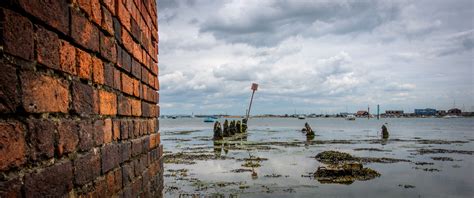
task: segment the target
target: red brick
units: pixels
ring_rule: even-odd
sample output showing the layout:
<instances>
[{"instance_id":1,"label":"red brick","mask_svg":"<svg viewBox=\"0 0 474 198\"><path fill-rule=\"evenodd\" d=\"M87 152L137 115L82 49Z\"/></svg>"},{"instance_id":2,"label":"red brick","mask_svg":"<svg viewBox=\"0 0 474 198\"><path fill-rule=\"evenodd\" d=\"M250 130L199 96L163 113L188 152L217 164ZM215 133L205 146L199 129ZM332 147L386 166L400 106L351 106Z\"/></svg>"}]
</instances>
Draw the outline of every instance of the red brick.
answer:
<instances>
[{"instance_id":1,"label":"red brick","mask_svg":"<svg viewBox=\"0 0 474 198\"><path fill-rule=\"evenodd\" d=\"M135 79L133 79L133 95L137 97L140 97L140 81L139 81Z\"/></svg>"},{"instance_id":2,"label":"red brick","mask_svg":"<svg viewBox=\"0 0 474 198\"><path fill-rule=\"evenodd\" d=\"M21 123L14 121L2 121L0 124L0 171L5 171L12 167L16 167L20 166L26 162L26 143L24 135L25 129Z\"/></svg>"},{"instance_id":3,"label":"red brick","mask_svg":"<svg viewBox=\"0 0 474 198\"><path fill-rule=\"evenodd\" d=\"M95 183L94 187L95 187L94 191L90 197L104 197L107 193L107 182L105 177L102 177L100 178L93 183Z\"/></svg>"},{"instance_id":4,"label":"red brick","mask_svg":"<svg viewBox=\"0 0 474 198\"><path fill-rule=\"evenodd\" d=\"M119 148L117 144L108 144L101 148L102 168L102 173L105 173L119 166L120 161L120 157Z\"/></svg>"},{"instance_id":5,"label":"red brick","mask_svg":"<svg viewBox=\"0 0 474 198\"><path fill-rule=\"evenodd\" d=\"M35 1L27 0L19 0L19 4L25 11L34 16L38 18L49 25L65 34L69 33L69 9L67 1L51 1L39 0Z\"/></svg>"},{"instance_id":6,"label":"red brick","mask_svg":"<svg viewBox=\"0 0 474 198\"><path fill-rule=\"evenodd\" d=\"M122 142L120 145L120 155L121 153L120 163L122 163L129 160L131 157L131 144L132 146L131 142Z\"/></svg>"},{"instance_id":7,"label":"red brick","mask_svg":"<svg viewBox=\"0 0 474 198\"><path fill-rule=\"evenodd\" d=\"M36 113L49 112L60 112L67 113L69 104L68 97L68 86L67 82L47 76L41 75L41 76L36 74L27 72L28 73L22 73L21 77L22 81L23 99L23 105L24 109L28 112Z\"/></svg>"},{"instance_id":8,"label":"red brick","mask_svg":"<svg viewBox=\"0 0 474 198\"><path fill-rule=\"evenodd\" d=\"M93 150L92 151L86 154L79 157L75 160L74 161L74 170L75 175L74 180L75 184L82 185L86 184L92 181L101 174L100 173L101 169L100 156L98 152L99 151Z\"/></svg>"},{"instance_id":9,"label":"red brick","mask_svg":"<svg viewBox=\"0 0 474 198\"><path fill-rule=\"evenodd\" d=\"M60 39L59 56L60 61L59 63L60 69L63 71L73 75L76 75L76 52L75 47L74 47L68 42Z\"/></svg>"},{"instance_id":10,"label":"red brick","mask_svg":"<svg viewBox=\"0 0 474 198\"><path fill-rule=\"evenodd\" d=\"M42 119L29 119L28 122L29 138L29 142L33 144L29 145L32 147L30 151L31 152L30 157L35 161L42 159L48 159L54 157L54 133L57 127L55 123L50 120Z\"/></svg>"},{"instance_id":11,"label":"red brick","mask_svg":"<svg viewBox=\"0 0 474 198\"><path fill-rule=\"evenodd\" d=\"M64 154L74 152L79 142L79 138L78 134L79 130L79 125L76 121L70 120L64 120L59 123L58 128L58 134L59 138L57 148L58 155L61 156Z\"/></svg>"},{"instance_id":12,"label":"red brick","mask_svg":"<svg viewBox=\"0 0 474 198\"><path fill-rule=\"evenodd\" d=\"M155 116L151 113L150 105L151 106L150 104L146 102L142 102L142 106L141 104L142 110L142 116L145 117L151 117Z\"/></svg>"},{"instance_id":13,"label":"red brick","mask_svg":"<svg viewBox=\"0 0 474 198\"><path fill-rule=\"evenodd\" d=\"M120 123L120 136L122 140L124 140L128 139L129 135L129 122L125 120L122 120Z\"/></svg>"},{"instance_id":14,"label":"red brick","mask_svg":"<svg viewBox=\"0 0 474 198\"><path fill-rule=\"evenodd\" d=\"M129 163L122 166L122 178L123 186L128 186L134 179L134 170L133 163Z\"/></svg>"},{"instance_id":15,"label":"red brick","mask_svg":"<svg viewBox=\"0 0 474 198\"><path fill-rule=\"evenodd\" d=\"M124 96L119 96L118 99L119 106L118 107L118 114L121 115L129 116L132 115L132 109L130 99Z\"/></svg>"},{"instance_id":16,"label":"red brick","mask_svg":"<svg viewBox=\"0 0 474 198\"><path fill-rule=\"evenodd\" d=\"M72 1L76 3L78 7L84 11L88 16L91 16L92 14L91 0L74 0L76 1Z\"/></svg>"},{"instance_id":17,"label":"red brick","mask_svg":"<svg viewBox=\"0 0 474 198\"><path fill-rule=\"evenodd\" d=\"M133 157L134 157L142 153L143 152L143 148L142 141L141 139L135 139L133 140L132 141L132 153L131 153Z\"/></svg>"},{"instance_id":18,"label":"red brick","mask_svg":"<svg viewBox=\"0 0 474 198\"><path fill-rule=\"evenodd\" d=\"M115 38L117 42L121 44L122 43L121 36L122 27L118 18L114 17L113 19L114 35Z\"/></svg>"},{"instance_id":19,"label":"red brick","mask_svg":"<svg viewBox=\"0 0 474 198\"><path fill-rule=\"evenodd\" d=\"M73 186L72 182L73 180L73 171L72 166L70 160L62 163L57 163L40 171L26 174L24 188L26 197L64 197L72 190Z\"/></svg>"},{"instance_id":20,"label":"red brick","mask_svg":"<svg viewBox=\"0 0 474 198\"><path fill-rule=\"evenodd\" d=\"M35 34L35 39L36 43L35 48L37 56L37 59L38 63L42 64L48 67L55 69L59 69L59 41L58 36L54 33L45 29L41 26L37 26L37 30Z\"/></svg>"},{"instance_id":21,"label":"red brick","mask_svg":"<svg viewBox=\"0 0 474 198\"><path fill-rule=\"evenodd\" d=\"M117 112L117 98L115 94L113 93L101 90L99 92L100 110L100 114L107 115L115 115Z\"/></svg>"},{"instance_id":22,"label":"red brick","mask_svg":"<svg viewBox=\"0 0 474 198\"><path fill-rule=\"evenodd\" d=\"M133 123L133 136L131 137L135 138L140 137L140 128L141 130L140 125L142 123L138 120L134 120Z\"/></svg>"},{"instance_id":23,"label":"red brick","mask_svg":"<svg viewBox=\"0 0 474 198\"><path fill-rule=\"evenodd\" d=\"M116 0L103 0L104 5L106 6L108 10L113 14L111 15L115 15L115 4Z\"/></svg>"},{"instance_id":24,"label":"red brick","mask_svg":"<svg viewBox=\"0 0 474 198\"><path fill-rule=\"evenodd\" d=\"M107 184L110 196L115 194L122 189L122 173L121 169L117 169L108 173L106 177L107 179Z\"/></svg>"},{"instance_id":25,"label":"red brick","mask_svg":"<svg viewBox=\"0 0 474 198\"><path fill-rule=\"evenodd\" d=\"M122 28L121 37L123 44L126 50L134 56L133 52L135 43L132 38L128 32L125 28ZM136 56L135 58L137 58Z\"/></svg>"},{"instance_id":26,"label":"red brick","mask_svg":"<svg viewBox=\"0 0 474 198\"><path fill-rule=\"evenodd\" d=\"M142 112L141 111L141 104L140 100L131 99L130 103L132 108L132 115L135 116L141 116Z\"/></svg>"},{"instance_id":27,"label":"red brick","mask_svg":"<svg viewBox=\"0 0 474 198\"><path fill-rule=\"evenodd\" d=\"M19 106L21 101L20 98L19 91L17 87L19 83L18 78L16 74L16 69L11 65L2 61L0 63L0 113L12 113L16 112L17 107Z\"/></svg>"},{"instance_id":28,"label":"red brick","mask_svg":"<svg viewBox=\"0 0 474 198\"><path fill-rule=\"evenodd\" d=\"M101 55L111 62L115 63L117 58L115 40L111 37L105 36L102 32L100 35L100 51Z\"/></svg>"},{"instance_id":29,"label":"red brick","mask_svg":"<svg viewBox=\"0 0 474 198\"><path fill-rule=\"evenodd\" d=\"M124 73L122 73L122 85L121 90L125 93L130 94L128 95L133 95L133 79Z\"/></svg>"},{"instance_id":30,"label":"red brick","mask_svg":"<svg viewBox=\"0 0 474 198\"><path fill-rule=\"evenodd\" d=\"M119 0L120 1L116 2L118 19L120 20L122 26L128 29L130 29L130 18L131 16L129 12L126 8L124 4Z\"/></svg>"},{"instance_id":31,"label":"red brick","mask_svg":"<svg viewBox=\"0 0 474 198\"><path fill-rule=\"evenodd\" d=\"M15 12L11 11L7 9L0 8L0 19L3 23L0 32L2 35L0 38L0 42L3 46L3 50L7 53L23 58L27 60L33 60L34 52L34 37L33 26L31 22L26 18L22 16Z\"/></svg>"},{"instance_id":32,"label":"red brick","mask_svg":"<svg viewBox=\"0 0 474 198\"><path fill-rule=\"evenodd\" d=\"M114 35L113 20L111 12L106 8L104 7L102 7L102 22L101 26L108 34L113 36Z\"/></svg>"},{"instance_id":33,"label":"red brick","mask_svg":"<svg viewBox=\"0 0 474 198\"><path fill-rule=\"evenodd\" d=\"M104 67L102 62L99 58L95 57L92 57L92 62L93 68L92 66L93 74L93 81L96 83L100 84L104 84L105 83L104 72Z\"/></svg>"},{"instance_id":34,"label":"red brick","mask_svg":"<svg viewBox=\"0 0 474 198\"><path fill-rule=\"evenodd\" d=\"M114 76L113 74L114 78L114 88L118 90L121 90L121 82L122 84L121 77L121 72L117 69L114 68Z\"/></svg>"},{"instance_id":35,"label":"red brick","mask_svg":"<svg viewBox=\"0 0 474 198\"><path fill-rule=\"evenodd\" d=\"M123 68L122 52L122 47L121 49L120 45L116 45L117 55L117 65L118 67L122 67Z\"/></svg>"},{"instance_id":36,"label":"red brick","mask_svg":"<svg viewBox=\"0 0 474 198\"><path fill-rule=\"evenodd\" d=\"M112 120L110 119L106 119L105 118L103 131L104 135L104 144L106 144L112 142L113 135L112 126Z\"/></svg>"},{"instance_id":37,"label":"red brick","mask_svg":"<svg viewBox=\"0 0 474 198\"><path fill-rule=\"evenodd\" d=\"M120 120L116 119L114 120L113 121L113 135L112 139L115 141L119 140L120 138L121 133L120 130Z\"/></svg>"},{"instance_id":38,"label":"red brick","mask_svg":"<svg viewBox=\"0 0 474 198\"><path fill-rule=\"evenodd\" d=\"M91 18L96 24L100 25L102 20L102 15L101 6L99 0L91 0Z\"/></svg>"},{"instance_id":39,"label":"red brick","mask_svg":"<svg viewBox=\"0 0 474 198\"><path fill-rule=\"evenodd\" d=\"M87 151L91 149L94 145L94 129L93 125L90 121L86 120L82 120L79 124L79 137L80 139L78 147L80 151Z\"/></svg>"},{"instance_id":40,"label":"red brick","mask_svg":"<svg viewBox=\"0 0 474 198\"><path fill-rule=\"evenodd\" d=\"M73 81L72 86L72 98L73 104L72 106L76 113L80 114L82 116L87 116L92 114L96 114L95 107L96 106L95 101L97 100L94 96L94 92L92 87L86 84L84 84L80 82Z\"/></svg>"},{"instance_id":41,"label":"red brick","mask_svg":"<svg viewBox=\"0 0 474 198\"><path fill-rule=\"evenodd\" d=\"M92 62L92 58L90 54L82 50L78 49L77 50L76 52L77 56L77 72L79 76L80 77L86 79L91 79Z\"/></svg>"},{"instance_id":42,"label":"red brick","mask_svg":"<svg viewBox=\"0 0 474 198\"><path fill-rule=\"evenodd\" d=\"M76 11L71 11L72 15L71 34L71 36L76 42L90 50L97 51L95 52L99 51L99 33L98 28L94 25L85 17Z\"/></svg>"}]
</instances>

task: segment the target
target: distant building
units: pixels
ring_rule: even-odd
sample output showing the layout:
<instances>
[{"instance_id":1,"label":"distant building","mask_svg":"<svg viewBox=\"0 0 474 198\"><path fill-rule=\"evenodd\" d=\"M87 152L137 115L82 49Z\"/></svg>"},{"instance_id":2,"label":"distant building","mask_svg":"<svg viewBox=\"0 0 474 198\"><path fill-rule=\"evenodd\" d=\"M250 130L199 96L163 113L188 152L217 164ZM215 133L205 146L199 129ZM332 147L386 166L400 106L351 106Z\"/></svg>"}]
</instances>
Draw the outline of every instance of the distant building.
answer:
<instances>
[{"instance_id":1,"label":"distant building","mask_svg":"<svg viewBox=\"0 0 474 198\"><path fill-rule=\"evenodd\" d=\"M369 115L368 111L358 111L356 114L357 117L365 117L369 116Z\"/></svg>"},{"instance_id":2,"label":"distant building","mask_svg":"<svg viewBox=\"0 0 474 198\"><path fill-rule=\"evenodd\" d=\"M416 116L435 116L437 114L437 110L435 109L430 108L426 108L424 109L415 109L414 111Z\"/></svg>"},{"instance_id":3,"label":"distant building","mask_svg":"<svg viewBox=\"0 0 474 198\"><path fill-rule=\"evenodd\" d=\"M404 113L404 111L402 110L386 110L385 113L386 116L402 116Z\"/></svg>"},{"instance_id":4,"label":"distant building","mask_svg":"<svg viewBox=\"0 0 474 198\"><path fill-rule=\"evenodd\" d=\"M439 116L445 116L447 114L446 110L437 110L436 115Z\"/></svg>"},{"instance_id":5,"label":"distant building","mask_svg":"<svg viewBox=\"0 0 474 198\"><path fill-rule=\"evenodd\" d=\"M461 110L457 108L452 108L454 109L449 109L448 112L449 115L461 115L462 113L462 111Z\"/></svg>"}]
</instances>

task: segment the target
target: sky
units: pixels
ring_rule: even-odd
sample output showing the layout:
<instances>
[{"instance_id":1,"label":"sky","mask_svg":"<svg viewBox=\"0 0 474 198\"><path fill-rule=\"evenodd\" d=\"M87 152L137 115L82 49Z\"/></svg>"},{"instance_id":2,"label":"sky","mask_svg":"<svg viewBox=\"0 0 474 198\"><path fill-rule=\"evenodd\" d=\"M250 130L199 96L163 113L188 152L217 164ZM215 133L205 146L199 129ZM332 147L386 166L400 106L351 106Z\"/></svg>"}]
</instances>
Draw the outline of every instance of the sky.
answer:
<instances>
[{"instance_id":1,"label":"sky","mask_svg":"<svg viewBox=\"0 0 474 198\"><path fill-rule=\"evenodd\" d=\"M244 115L251 96L250 85L254 82L260 85L255 95L251 114L294 114L354 112L370 107L372 112L379 103L381 110L403 110L411 113L416 108L448 109L455 106L466 111L474 111L474 0L419 0L415 1L349 0L158 0L160 107L161 115L178 114L221 114Z\"/></svg>"}]
</instances>

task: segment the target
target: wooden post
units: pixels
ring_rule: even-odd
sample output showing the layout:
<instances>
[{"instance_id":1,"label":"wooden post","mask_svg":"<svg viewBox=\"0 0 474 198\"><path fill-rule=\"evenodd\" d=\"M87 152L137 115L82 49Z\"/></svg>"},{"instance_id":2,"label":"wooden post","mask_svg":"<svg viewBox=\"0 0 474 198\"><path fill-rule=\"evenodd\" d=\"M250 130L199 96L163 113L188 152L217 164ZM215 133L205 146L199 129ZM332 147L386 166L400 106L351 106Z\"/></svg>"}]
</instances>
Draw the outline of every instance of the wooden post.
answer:
<instances>
[{"instance_id":1,"label":"wooden post","mask_svg":"<svg viewBox=\"0 0 474 198\"><path fill-rule=\"evenodd\" d=\"M254 83L253 82L251 87L252 91L252 94L249 106L246 117L247 121L249 117L252 104L255 91L258 89L258 84Z\"/></svg>"}]
</instances>

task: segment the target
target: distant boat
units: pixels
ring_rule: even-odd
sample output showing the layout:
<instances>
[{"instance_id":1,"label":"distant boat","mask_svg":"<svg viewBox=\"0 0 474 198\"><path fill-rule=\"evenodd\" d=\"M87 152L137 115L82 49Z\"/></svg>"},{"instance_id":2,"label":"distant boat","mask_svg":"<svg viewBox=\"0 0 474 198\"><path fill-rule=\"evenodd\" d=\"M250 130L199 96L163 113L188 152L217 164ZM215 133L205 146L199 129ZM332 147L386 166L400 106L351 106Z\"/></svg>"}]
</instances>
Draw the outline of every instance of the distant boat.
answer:
<instances>
[{"instance_id":1,"label":"distant boat","mask_svg":"<svg viewBox=\"0 0 474 198\"><path fill-rule=\"evenodd\" d=\"M212 117L208 117L204 119L204 122L216 122L214 121L218 118Z\"/></svg>"},{"instance_id":2,"label":"distant boat","mask_svg":"<svg viewBox=\"0 0 474 198\"><path fill-rule=\"evenodd\" d=\"M302 120L306 118L304 117L306 116L300 115L299 114L298 119Z\"/></svg>"},{"instance_id":3,"label":"distant boat","mask_svg":"<svg viewBox=\"0 0 474 198\"><path fill-rule=\"evenodd\" d=\"M177 119L177 116L171 116L171 119Z\"/></svg>"},{"instance_id":4,"label":"distant boat","mask_svg":"<svg viewBox=\"0 0 474 198\"><path fill-rule=\"evenodd\" d=\"M356 119L357 118L353 115L347 115L346 120L348 120L352 121Z\"/></svg>"}]
</instances>

